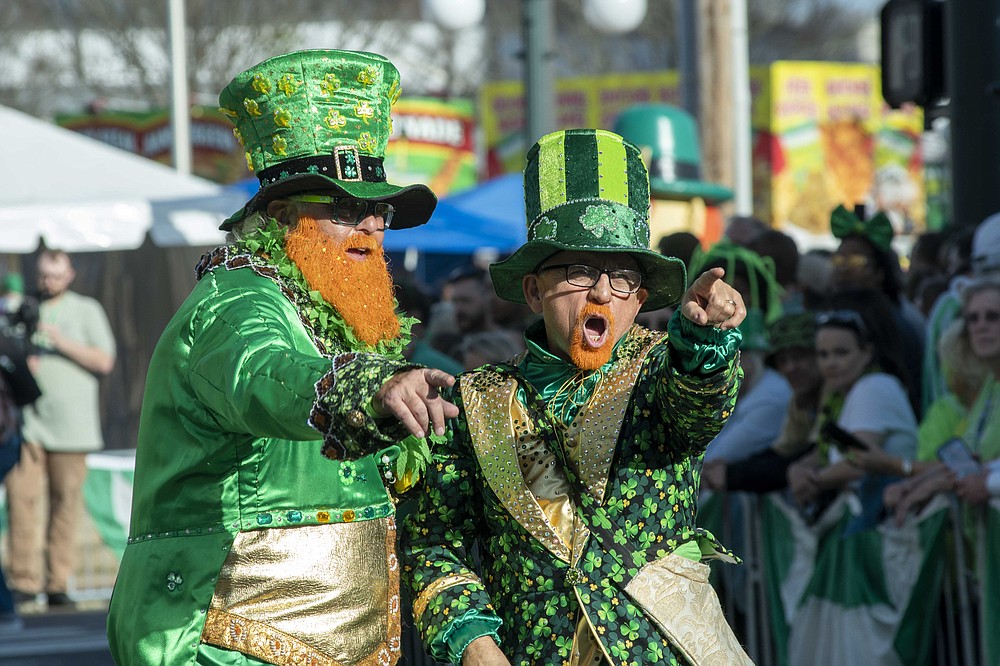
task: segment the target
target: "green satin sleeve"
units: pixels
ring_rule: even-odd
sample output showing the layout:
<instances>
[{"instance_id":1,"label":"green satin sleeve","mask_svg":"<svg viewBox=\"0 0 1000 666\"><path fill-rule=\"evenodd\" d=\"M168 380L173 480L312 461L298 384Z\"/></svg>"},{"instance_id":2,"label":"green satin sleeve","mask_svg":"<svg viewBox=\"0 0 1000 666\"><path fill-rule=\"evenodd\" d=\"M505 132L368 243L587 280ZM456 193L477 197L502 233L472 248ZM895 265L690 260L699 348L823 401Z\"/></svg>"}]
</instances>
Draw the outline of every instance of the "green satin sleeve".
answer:
<instances>
[{"instance_id":1,"label":"green satin sleeve","mask_svg":"<svg viewBox=\"0 0 1000 666\"><path fill-rule=\"evenodd\" d=\"M369 417L364 409L384 382L395 373L413 366L400 359L368 353L346 352L331 359L320 356L291 304L271 280L261 279L248 269L216 272L202 279L205 288L213 290L190 320L190 336L177 339L176 344L187 348L177 350L176 358L187 358L187 378L198 401L224 431L295 440L323 440L327 453L336 458L355 458L372 452L373 439L381 446L399 439L403 431L393 419L379 420Z\"/></svg>"},{"instance_id":2,"label":"green satin sleeve","mask_svg":"<svg viewBox=\"0 0 1000 666\"><path fill-rule=\"evenodd\" d=\"M187 378L196 398L212 416L221 430L258 436L304 440L321 438L309 424L309 416L316 399L316 385L331 368L331 361L310 350L311 344L290 305L271 281L261 279L246 269L203 278L202 284L216 292L202 298L200 308L190 320L190 338L176 340L177 349L173 358L187 359Z\"/></svg>"}]
</instances>

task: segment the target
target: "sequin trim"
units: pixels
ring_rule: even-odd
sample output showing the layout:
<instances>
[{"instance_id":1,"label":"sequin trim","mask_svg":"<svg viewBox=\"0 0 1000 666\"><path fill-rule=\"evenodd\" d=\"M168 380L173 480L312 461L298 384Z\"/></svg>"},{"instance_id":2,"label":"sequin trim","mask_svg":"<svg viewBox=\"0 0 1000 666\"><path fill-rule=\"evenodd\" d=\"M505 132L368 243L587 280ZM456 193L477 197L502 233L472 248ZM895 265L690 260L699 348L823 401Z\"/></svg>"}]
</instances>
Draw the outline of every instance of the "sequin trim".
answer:
<instances>
[{"instance_id":1,"label":"sequin trim","mask_svg":"<svg viewBox=\"0 0 1000 666\"><path fill-rule=\"evenodd\" d=\"M444 576L435 580L421 591L413 603L412 614L415 621L419 621L432 600L446 590L456 586L474 585L482 588L482 582L479 577L471 573L463 573Z\"/></svg>"},{"instance_id":2,"label":"sequin trim","mask_svg":"<svg viewBox=\"0 0 1000 666\"><path fill-rule=\"evenodd\" d=\"M132 544L159 539L187 536L195 536L209 534L215 534L226 531L225 526L220 524L212 526L183 528L175 530L153 533L141 534L127 538L127 544ZM233 524L233 530L237 529L238 525Z\"/></svg>"},{"instance_id":3,"label":"sequin trim","mask_svg":"<svg viewBox=\"0 0 1000 666\"><path fill-rule=\"evenodd\" d=\"M394 515L394 509L392 503L386 502L385 504L368 506L363 509L347 508L312 509L308 510L288 509L258 512L242 519L241 524L241 529L246 530L258 529L268 527L280 527L318 525L337 523L347 523L368 520L380 519Z\"/></svg>"}]
</instances>

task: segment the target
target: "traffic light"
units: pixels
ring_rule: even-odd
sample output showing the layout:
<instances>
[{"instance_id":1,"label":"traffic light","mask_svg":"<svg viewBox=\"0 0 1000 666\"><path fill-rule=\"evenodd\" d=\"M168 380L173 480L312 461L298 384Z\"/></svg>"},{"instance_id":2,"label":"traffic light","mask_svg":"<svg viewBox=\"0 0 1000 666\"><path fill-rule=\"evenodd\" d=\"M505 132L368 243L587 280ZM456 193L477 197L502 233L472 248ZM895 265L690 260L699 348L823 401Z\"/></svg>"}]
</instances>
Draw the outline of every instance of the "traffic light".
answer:
<instances>
[{"instance_id":1,"label":"traffic light","mask_svg":"<svg viewBox=\"0 0 1000 666\"><path fill-rule=\"evenodd\" d=\"M898 108L905 103L913 103L926 107L934 104L946 95L944 52L944 0L889 0L880 11L881 37L881 72L882 94L886 102L893 108Z\"/></svg>"}]
</instances>

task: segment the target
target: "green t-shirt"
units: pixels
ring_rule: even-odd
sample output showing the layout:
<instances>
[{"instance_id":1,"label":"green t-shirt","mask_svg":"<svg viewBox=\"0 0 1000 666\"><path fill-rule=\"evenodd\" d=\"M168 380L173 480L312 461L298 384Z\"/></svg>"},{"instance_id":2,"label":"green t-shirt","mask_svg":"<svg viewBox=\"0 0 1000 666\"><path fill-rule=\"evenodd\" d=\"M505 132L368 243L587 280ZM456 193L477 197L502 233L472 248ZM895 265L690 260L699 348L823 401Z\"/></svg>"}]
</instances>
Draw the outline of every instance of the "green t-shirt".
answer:
<instances>
[{"instance_id":1,"label":"green t-shirt","mask_svg":"<svg viewBox=\"0 0 1000 666\"><path fill-rule=\"evenodd\" d=\"M43 394L37 401L23 410L25 440L39 445L48 450L60 452L87 452L101 449L104 445L100 422L98 377L78 364L55 351L47 335L38 331L33 340L38 350L39 360L35 377ZM67 338L90 347L96 347L113 356L115 352L115 339L103 308L95 299L68 291L56 299L42 302L40 306L40 323L51 325Z\"/></svg>"}]
</instances>

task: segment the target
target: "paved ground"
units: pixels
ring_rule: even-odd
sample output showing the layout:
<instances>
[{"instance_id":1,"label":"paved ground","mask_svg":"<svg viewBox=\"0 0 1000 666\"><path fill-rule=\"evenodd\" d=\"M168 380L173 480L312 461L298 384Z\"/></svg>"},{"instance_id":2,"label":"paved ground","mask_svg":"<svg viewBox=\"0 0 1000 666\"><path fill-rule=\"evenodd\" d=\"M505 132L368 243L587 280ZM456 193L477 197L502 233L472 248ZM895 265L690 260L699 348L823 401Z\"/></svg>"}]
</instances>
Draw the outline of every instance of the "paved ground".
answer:
<instances>
[{"instance_id":1,"label":"paved ground","mask_svg":"<svg viewBox=\"0 0 1000 666\"><path fill-rule=\"evenodd\" d=\"M24 628L14 633L6 632L0 633L0 666L114 666L107 644L105 633L106 608L82 610L23 614Z\"/></svg>"},{"instance_id":2,"label":"paved ground","mask_svg":"<svg viewBox=\"0 0 1000 666\"><path fill-rule=\"evenodd\" d=\"M107 612L106 602L86 602L74 610L45 611L36 605L30 605L21 612L25 627L17 632L0 631L0 666L115 666L108 649L105 632ZM409 627L403 634L403 656L399 666L431 666L438 663L424 655L414 630Z\"/></svg>"}]
</instances>

